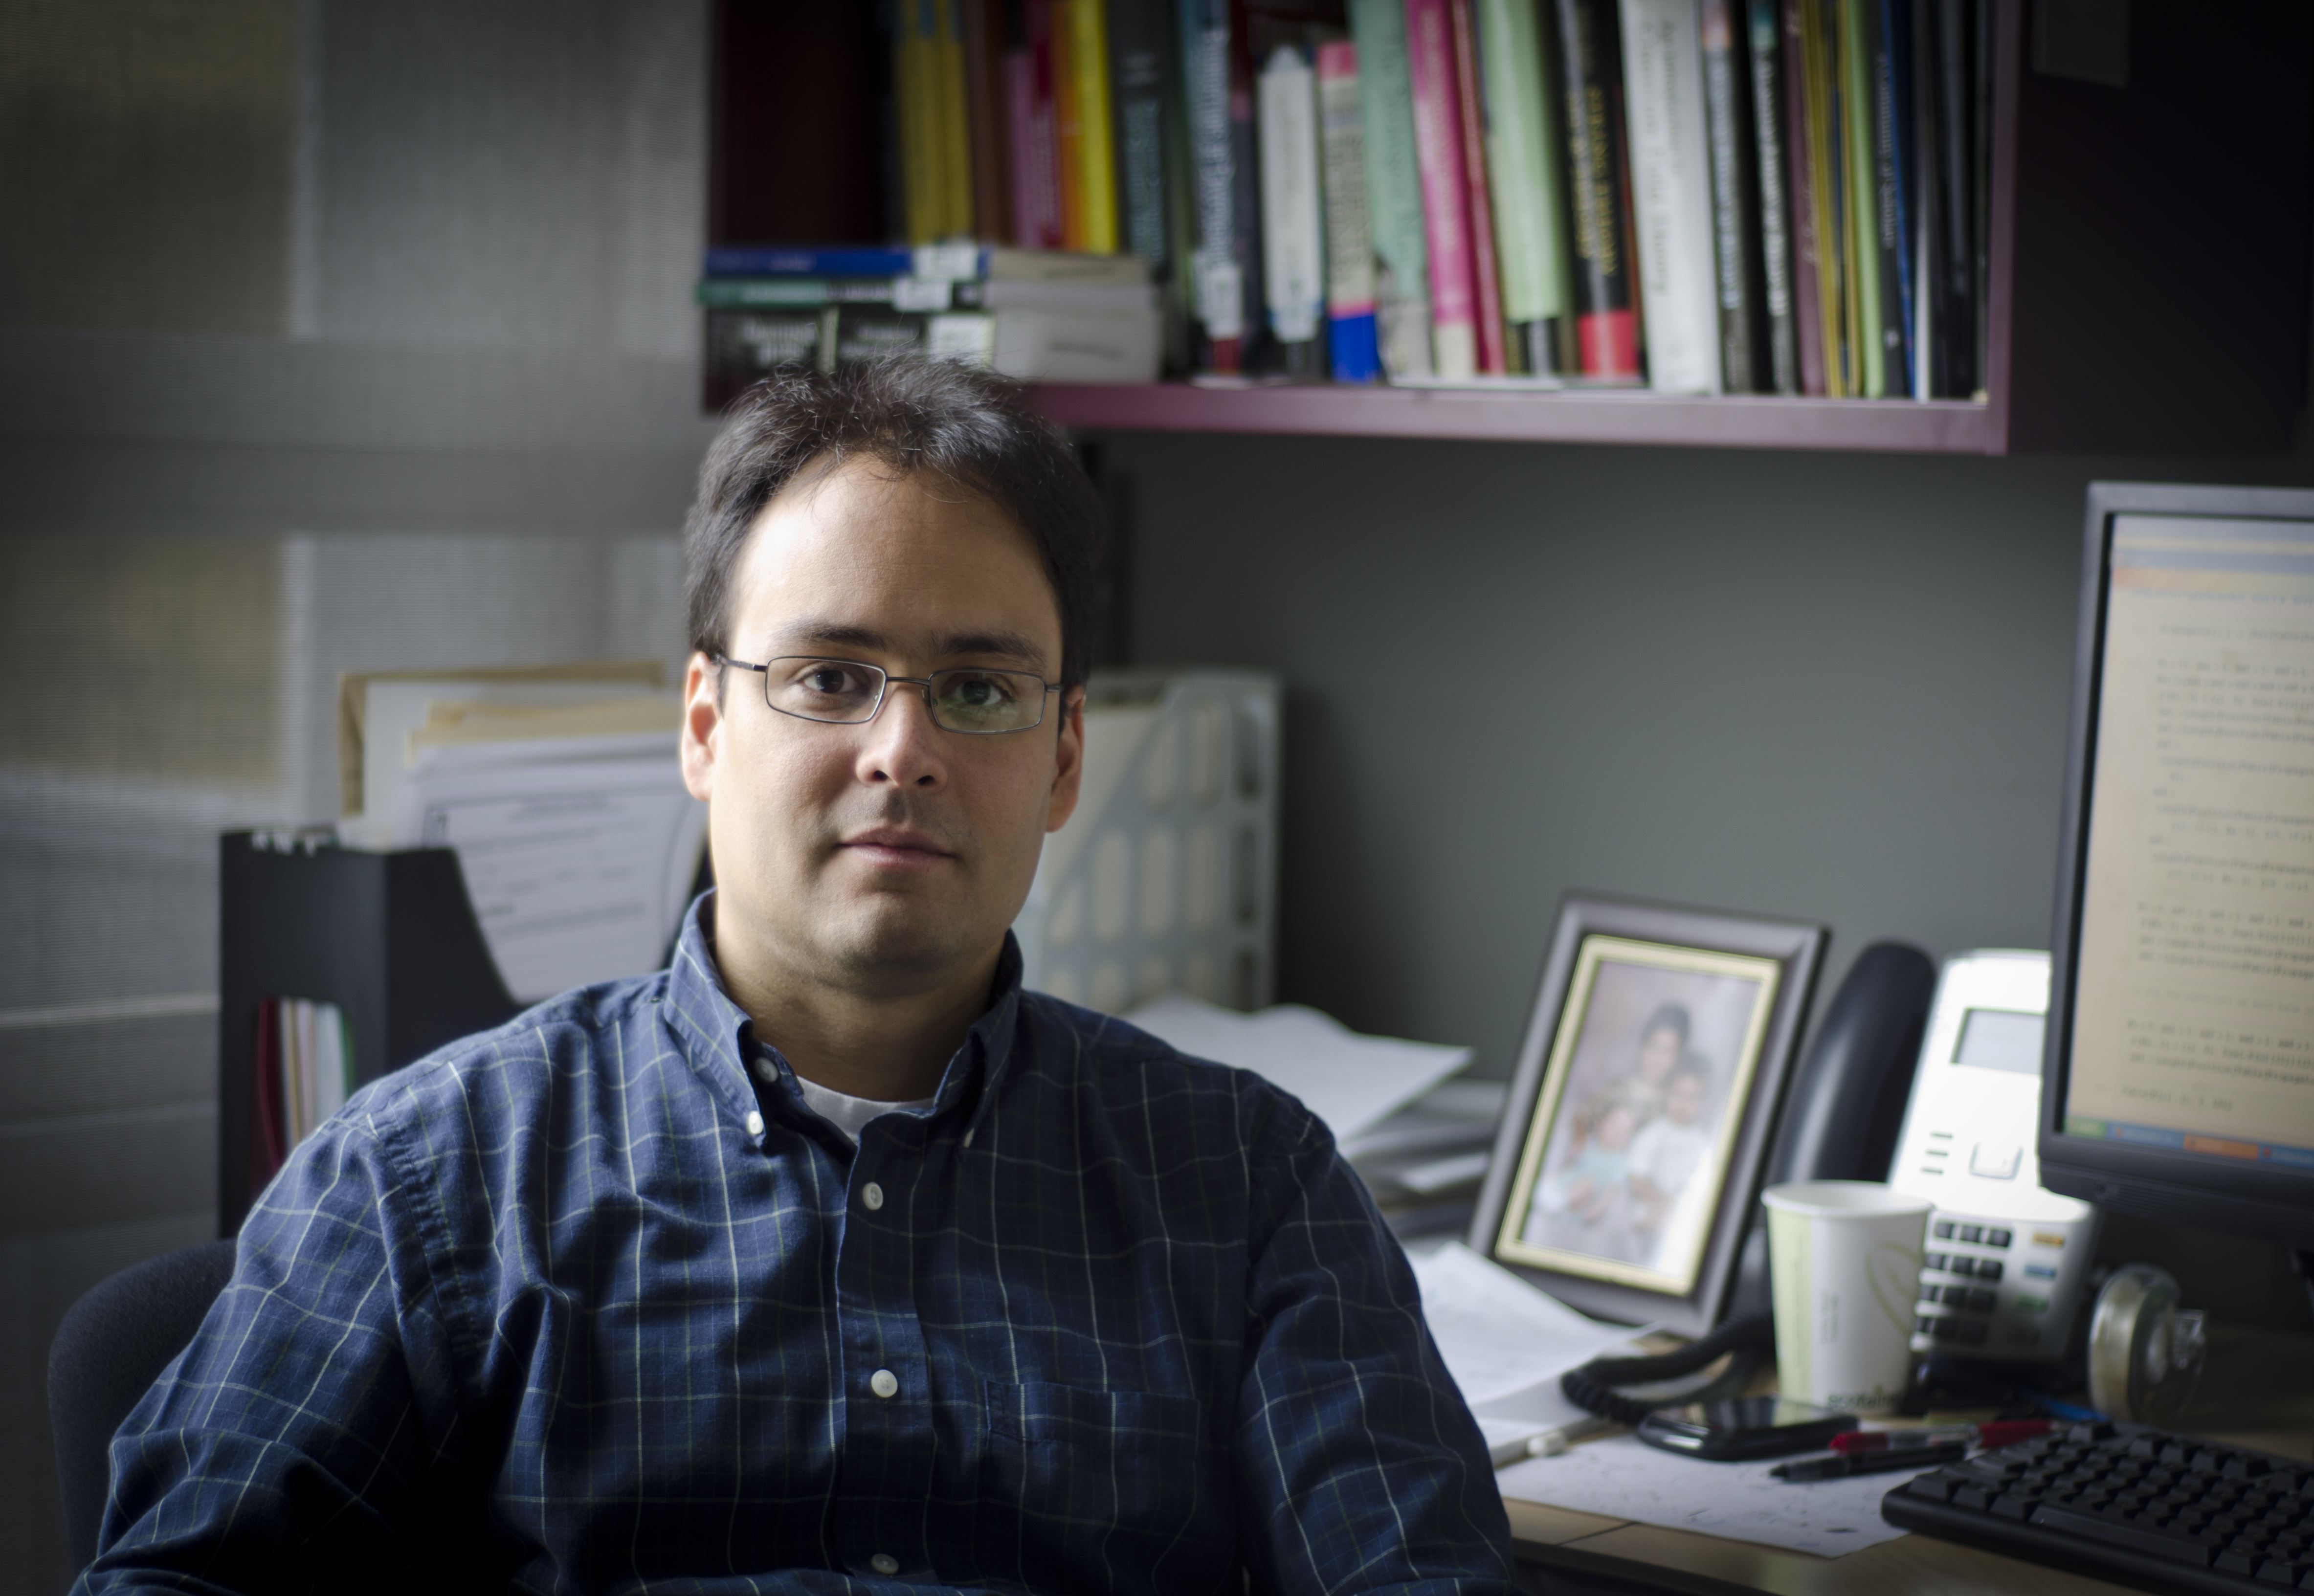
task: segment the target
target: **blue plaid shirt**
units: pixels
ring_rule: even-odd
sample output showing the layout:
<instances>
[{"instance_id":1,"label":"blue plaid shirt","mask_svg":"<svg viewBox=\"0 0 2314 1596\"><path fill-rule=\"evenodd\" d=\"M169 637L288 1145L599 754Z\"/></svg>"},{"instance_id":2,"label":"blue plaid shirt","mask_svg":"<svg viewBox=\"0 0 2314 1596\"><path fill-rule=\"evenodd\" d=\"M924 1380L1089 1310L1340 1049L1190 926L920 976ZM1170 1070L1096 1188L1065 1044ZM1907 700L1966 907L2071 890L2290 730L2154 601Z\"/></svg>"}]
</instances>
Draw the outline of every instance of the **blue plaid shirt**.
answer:
<instances>
[{"instance_id":1,"label":"blue plaid shirt","mask_svg":"<svg viewBox=\"0 0 2314 1596\"><path fill-rule=\"evenodd\" d=\"M786 1062L762 1047L715 976L702 899L667 973L575 991L369 1086L297 1150L243 1227L235 1276L181 1361L140 1404L112 1444L113 1488L86 1589L798 1592L1298 1592L1510 1591L1507 1524L1480 1439L1425 1328L1411 1273L1321 1123L1255 1075L1188 1059L1132 1027L1019 988L1020 956L1008 940L994 1001L947 1067L932 1110L870 1121L856 1148L804 1105Z\"/></svg>"}]
</instances>

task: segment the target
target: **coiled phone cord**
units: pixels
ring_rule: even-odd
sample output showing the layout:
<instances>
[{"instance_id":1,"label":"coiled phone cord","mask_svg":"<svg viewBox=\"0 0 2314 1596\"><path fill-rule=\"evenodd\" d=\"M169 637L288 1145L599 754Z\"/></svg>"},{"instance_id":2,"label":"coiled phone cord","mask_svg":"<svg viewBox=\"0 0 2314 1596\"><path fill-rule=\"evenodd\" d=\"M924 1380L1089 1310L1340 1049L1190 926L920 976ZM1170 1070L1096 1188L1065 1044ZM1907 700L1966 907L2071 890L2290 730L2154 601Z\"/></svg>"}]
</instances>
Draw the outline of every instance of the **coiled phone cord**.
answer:
<instances>
[{"instance_id":1,"label":"coiled phone cord","mask_svg":"<svg viewBox=\"0 0 2314 1596\"><path fill-rule=\"evenodd\" d=\"M1722 1387L1745 1382L1758 1361L1742 1354L1773 1344L1772 1319L1763 1312L1735 1316L1703 1336L1673 1352L1656 1355L1596 1359L1561 1376L1561 1390L1568 1398L1587 1412L1633 1426L1670 1399L1683 1402L1711 1399ZM1727 1370L1702 1389L1675 1398L1642 1399L1623 1395L1616 1387L1650 1383L1697 1372L1719 1357L1733 1352L1737 1354Z\"/></svg>"}]
</instances>

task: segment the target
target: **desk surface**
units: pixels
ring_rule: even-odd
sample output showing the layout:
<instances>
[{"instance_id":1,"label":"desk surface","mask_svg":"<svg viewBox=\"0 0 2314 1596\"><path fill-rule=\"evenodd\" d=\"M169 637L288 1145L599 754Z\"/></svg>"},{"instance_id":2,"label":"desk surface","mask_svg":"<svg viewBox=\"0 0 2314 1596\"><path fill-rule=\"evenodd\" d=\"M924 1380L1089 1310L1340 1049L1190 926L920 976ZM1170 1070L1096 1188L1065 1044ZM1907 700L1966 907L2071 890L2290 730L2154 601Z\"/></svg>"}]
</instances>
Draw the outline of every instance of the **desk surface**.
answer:
<instances>
[{"instance_id":1,"label":"desk surface","mask_svg":"<svg viewBox=\"0 0 2314 1596\"><path fill-rule=\"evenodd\" d=\"M1993 1590L2029 1596L2120 1596L2124 1587L1915 1533L1833 1559L1531 1503L1507 1500L1514 1536L1522 1542L1615 1559L1635 1576L1653 1567L1786 1596L1838 1596L1866 1590L1892 1596ZM2298 1459L2314 1462L2314 1336L2214 1326L2204 1377L2192 1406L2175 1429ZM1890 1476L1892 1488L1905 1477Z\"/></svg>"}]
</instances>

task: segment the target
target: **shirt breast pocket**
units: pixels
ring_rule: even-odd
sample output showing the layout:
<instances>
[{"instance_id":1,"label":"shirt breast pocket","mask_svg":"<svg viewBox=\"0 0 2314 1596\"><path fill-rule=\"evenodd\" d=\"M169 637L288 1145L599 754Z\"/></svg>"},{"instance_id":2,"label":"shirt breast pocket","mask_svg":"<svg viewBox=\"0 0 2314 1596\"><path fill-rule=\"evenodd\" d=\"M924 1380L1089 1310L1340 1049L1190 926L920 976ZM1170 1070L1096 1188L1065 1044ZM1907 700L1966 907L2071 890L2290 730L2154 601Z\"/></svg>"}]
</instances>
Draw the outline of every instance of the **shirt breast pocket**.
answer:
<instances>
[{"instance_id":1,"label":"shirt breast pocket","mask_svg":"<svg viewBox=\"0 0 2314 1596\"><path fill-rule=\"evenodd\" d=\"M983 1474L992 1505L1016 1507L1034 1542L1108 1558L1141 1558L1143 1568L1171 1549L1179 1558L1201 1515L1219 1505L1216 1472L1223 1460L1204 1438L1200 1403L1187 1395L1083 1388L1054 1383L1014 1384L990 1380L985 1392L987 1446Z\"/></svg>"}]
</instances>

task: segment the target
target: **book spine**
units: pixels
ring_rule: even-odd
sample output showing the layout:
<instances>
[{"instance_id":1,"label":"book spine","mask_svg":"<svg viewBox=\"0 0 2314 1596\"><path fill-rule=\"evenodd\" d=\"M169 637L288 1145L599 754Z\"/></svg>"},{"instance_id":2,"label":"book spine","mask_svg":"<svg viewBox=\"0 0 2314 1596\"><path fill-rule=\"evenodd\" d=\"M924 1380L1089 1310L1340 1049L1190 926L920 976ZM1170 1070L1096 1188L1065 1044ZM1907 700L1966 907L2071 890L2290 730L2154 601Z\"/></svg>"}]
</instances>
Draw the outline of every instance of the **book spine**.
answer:
<instances>
[{"instance_id":1,"label":"book spine","mask_svg":"<svg viewBox=\"0 0 2314 1596\"><path fill-rule=\"evenodd\" d=\"M1110 0L1108 34L1114 76L1121 241L1125 250L1148 262L1153 273L1163 274L1169 260L1166 179L1167 17L1163 0Z\"/></svg>"},{"instance_id":2,"label":"book spine","mask_svg":"<svg viewBox=\"0 0 2314 1596\"><path fill-rule=\"evenodd\" d=\"M939 0L899 0L893 38L893 91L901 181L901 209L905 239L912 244L933 242L938 230L937 162L932 152L930 88L927 59L931 19Z\"/></svg>"},{"instance_id":3,"label":"book spine","mask_svg":"<svg viewBox=\"0 0 2314 1596\"><path fill-rule=\"evenodd\" d=\"M1229 70L1228 113L1232 159L1232 231L1241 290L1240 322L1246 330L1241 347L1241 363L1250 367L1264 362L1266 330L1258 123L1253 66L1243 0L1232 0L1232 29Z\"/></svg>"},{"instance_id":4,"label":"book spine","mask_svg":"<svg viewBox=\"0 0 2314 1596\"><path fill-rule=\"evenodd\" d=\"M1633 293L1621 66L1610 0L1555 0L1554 14L1566 128L1573 257L1572 287L1579 371L1594 378L1638 375L1638 320Z\"/></svg>"},{"instance_id":5,"label":"book spine","mask_svg":"<svg viewBox=\"0 0 2314 1596\"><path fill-rule=\"evenodd\" d=\"M1024 248L1044 247L1042 190L1039 181L1040 164L1037 126L1036 60L1032 50L1024 48L1008 51L1004 58L1006 129L1013 210L1010 241Z\"/></svg>"},{"instance_id":6,"label":"book spine","mask_svg":"<svg viewBox=\"0 0 2314 1596\"><path fill-rule=\"evenodd\" d=\"M1108 29L1104 0L1065 0L1069 12L1070 65L1081 120L1078 177L1082 187L1082 243L1072 246L1098 253L1116 253L1119 238Z\"/></svg>"},{"instance_id":7,"label":"book spine","mask_svg":"<svg viewBox=\"0 0 2314 1596\"><path fill-rule=\"evenodd\" d=\"M284 1154L279 1071L280 1038L279 1000L266 997L258 1002L256 1039L252 1062L252 1089L247 1174L248 1193L252 1203L278 1169Z\"/></svg>"},{"instance_id":8,"label":"book spine","mask_svg":"<svg viewBox=\"0 0 2314 1596\"><path fill-rule=\"evenodd\" d=\"M1010 242L1016 237L1011 208L1012 162L1007 119L1007 65L1002 32L1002 5L996 0L962 0L967 102L971 162L974 231L991 242Z\"/></svg>"},{"instance_id":9,"label":"book spine","mask_svg":"<svg viewBox=\"0 0 2314 1596\"><path fill-rule=\"evenodd\" d=\"M1637 251L1650 385L1663 392L1715 393L1722 388L1698 13L1694 0L1621 0Z\"/></svg>"},{"instance_id":10,"label":"book spine","mask_svg":"<svg viewBox=\"0 0 2314 1596\"><path fill-rule=\"evenodd\" d=\"M1938 348L1940 363L1934 389L1937 397L1966 398L1976 387L1974 331L1976 313L1973 265L1974 218L1971 75L1970 0L1938 0L1935 38L1939 193Z\"/></svg>"},{"instance_id":11,"label":"book spine","mask_svg":"<svg viewBox=\"0 0 2314 1596\"><path fill-rule=\"evenodd\" d=\"M1883 305L1886 287L1880 272L1877 177L1874 126L1877 0L1840 0L1841 82L1849 277L1850 286L1849 331L1859 375L1855 390L1859 397L1886 398L1888 391Z\"/></svg>"},{"instance_id":12,"label":"book spine","mask_svg":"<svg viewBox=\"0 0 2314 1596\"><path fill-rule=\"evenodd\" d=\"M1815 0L1754 0L1776 7L1780 30L1780 117L1789 231L1790 294L1798 392L1819 397L1826 393L1824 331L1819 277L1820 265L1814 166L1808 152L1806 45L1803 6Z\"/></svg>"},{"instance_id":13,"label":"book spine","mask_svg":"<svg viewBox=\"0 0 2314 1596\"><path fill-rule=\"evenodd\" d=\"M940 114L938 131L941 238L969 237L975 233L973 154L966 66L965 26L962 0L941 0L932 59L936 73L936 93Z\"/></svg>"},{"instance_id":14,"label":"book spine","mask_svg":"<svg viewBox=\"0 0 2314 1596\"><path fill-rule=\"evenodd\" d=\"M1316 339L1325 318L1325 284L1319 179L1314 78L1310 65L1298 50L1283 45L1274 51L1258 78L1266 306L1271 332L1284 345L1307 344Z\"/></svg>"},{"instance_id":15,"label":"book spine","mask_svg":"<svg viewBox=\"0 0 2314 1596\"><path fill-rule=\"evenodd\" d=\"M706 316L703 406L717 411L753 384L782 368L812 369L819 365L823 313L834 306L816 310L806 306L773 312L710 309Z\"/></svg>"},{"instance_id":16,"label":"book spine","mask_svg":"<svg viewBox=\"0 0 2314 1596\"><path fill-rule=\"evenodd\" d=\"M1974 0L1973 138L1970 157L1974 223L1971 234L1972 296L1974 313L1973 338L1974 392L1982 397L1989 379L1991 160L1995 63L1994 0Z\"/></svg>"},{"instance_id":17,"label":"book spine","mask_svg":"<svg viewBox=\"0 0 2314 1596\"><path fill-rule=\"evenodd\" d=\"M1391 376L1427 375L1433 369L1427 260L1402 0L1350 0L1349 19L1357 53L1359 96L1366 166L1366 196L1376 263L1376 313L1383 368Z\"/></svg>"},{"instance_id":18,"label":"book spine","mask_svg":"<svg viewBox=\"0 0 2314 1596\"><path fill-rule=\"evenodd\" d=\"M1476 374L1479 361L1476 287L1471 255L1450 0L1407 0L1408 53L1431 286L1434 351L1438 375L1462 379Z\"/></svg>"},{"instance_id":19,"label":"book spine","mask_svg":"<svg viewBox=\"0 0 2314 1596\"><path fill-rule=\"evenodd\" d=\"M1536 0L1480 0L1478 20L1485 80L1488 172L1500 273L1503 317L1515 327L1555 320L1568 313L1566 211L1560 164L1544 86L1544 54Z\"/></svg>"},{"instance_id":20,"label":"book spine","mask_svg":"<svg viewBox=\"0 0 2314 1596\"><path fill-rule=\"evenodd\" d=\"M1081 81L1075 67L1075 0L1052 0L1049 22L1062 249L1079 251L1087 249L1086 183L1082 169L1085 156L1084 118Z\"/></svg>"},{"instance_id":21,"label":"book spine","mask_svg":"<svg viewBox=\"0 0 2314 1596\"><path fill-rule=\"evenodd\" d=\"M1449 0L1456 75L1456 108L1461 136L1466 215L1469 219L1474 299L1473 313L1478 337L1479 370L1490 375L1505 375L1510 368L1501 297L1498 260L1488 176L1485 106L1479 49L1471 0Z\"/></svg>"},{"instance_id":22,"label":"book spine","mask_svg":"<svg viewBox=\"0 0 2314 1596\"><path fill-rule=\"evenodd\" d=\"M1327 292L1329 366L1336 382L1371 384L1379 373L1375 259L1369 217L1366 155L1357 46L1347 41L1320 45L1316 62L1326 237Z\"/></svg>"},{"instance_id":23,"label":"book spine","mask_svg":"<svg viewBox=\"0 0 2314 1596\"><path fill-rule=\"evenodd\" d=\"M1925 401L1934 397L1942 364L1936 350L1942 318L1939 312L1941 183L1939 175L1939 156L1936 126L1935 52L1930 35L1936 0L1912 0L1909 7L1909 86L1907 127L1911 135L1909 177L1912 297L1913 308L1910 331L1914 398Z\"/></svg>"},{"instance_id":24,"label":"book spine","mask_svg":"<svg viewBox=\"0 0 2314 1596\"><path fill-rule=\"evenodd\" d=\"M1912 140L1911 115L1911 32L1909 0L1880 0L1874 19L1872 101L1876 230L1883 289L1883 336L1888 397L1909 397L1914 394L1913 362Z\"/></svg>"},{"instance_id":25,"label":"book spine","mask_svg":"<svg viewBox=\"0 0 2314 1596\"><path fill-rule=\"evenodd\" d=\"M1778 0L1749 0L1746 17L1750 53L1752 130L1757 174L1762 295L1766 323L1770 382L1775 392L1790 394L1801 392L1791 227L1794 213L1787 181L1788 167L1784 134L1787 101Z\"/></svg>"},{"instance_id":26,"label":"book spine","mask_svg":"<svg viewBox=\"0 0 2314 1596\"><path fill-rule=\"evenodd\" d=\"M1228 374L1239 370L1242 320L1242 291L1234 238L1234 164L1228 103L1230 42L1228 0L1179 0L1178 17L1182 32L1182 72L1196 212L1195 310L1207 339L1206 364L1215 372Z\"/></svg>"},{"instance_id":27,"label":"book spine","mask_svg":"<svg viewBox=\"0 0 2314 1596\"><path fill-rule=\"evenodd\" d=\"M1063 198L1058 93L1059 61L1054 31L1054 10L1059 0L1024 0L1029 52L1033 66L1031 130L1034 142L1037 234L1032 247L1059 249L1064 242Z\"/></svg>"},{"instance_id":28,"label":"book spine","mask_svg":"<svg viewBox=\"0 0 2314 1596\"><path fill-rule=\"evenodd\" d=\"M1743 41L1731 13L1744 0L1700 0L1699 24L1704 82L1708 161L1710 179L1714 264L1718 308L1722 381L1727 392L1753 392L1767 375L1756 357L1762 308L1755 235L1758 214L1748 154L1747 75L1743 64Z\"/></svg>"},{"instance_id":29,"label":"book spine","mask_svg":"<svg viewBox=\"0 0 2314 1596\"><path fill-rule=\"evenodd\" d=\"M1804 145L1809 168L1819 287L1816 313L1824 348L1827 397L1853 397L1857 392L1854 343L1849 335L1849 313L1851 301L1842 137L1839 116L1837 0L1797 0L1803 13L1804 75L1806 123Z\"/></svg>"}]
</instances>

